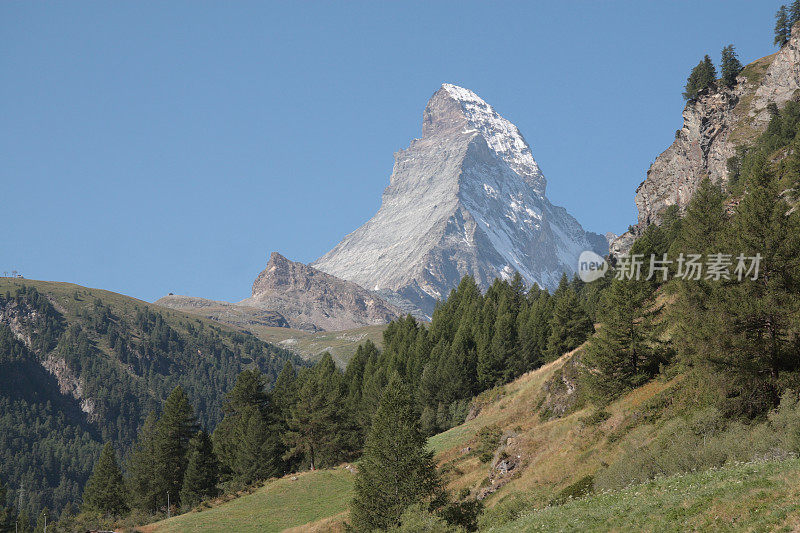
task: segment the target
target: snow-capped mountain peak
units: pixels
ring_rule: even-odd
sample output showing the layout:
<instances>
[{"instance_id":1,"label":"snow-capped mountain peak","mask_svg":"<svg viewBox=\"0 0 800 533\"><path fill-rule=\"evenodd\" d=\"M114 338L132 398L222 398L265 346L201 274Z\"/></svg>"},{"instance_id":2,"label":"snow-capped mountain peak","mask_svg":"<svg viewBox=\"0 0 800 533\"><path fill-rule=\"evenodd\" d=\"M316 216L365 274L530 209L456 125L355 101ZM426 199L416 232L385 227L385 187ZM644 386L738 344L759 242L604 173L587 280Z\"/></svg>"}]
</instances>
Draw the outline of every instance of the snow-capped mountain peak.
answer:
<instances>
[{"instance_id":1,"label":"snow-capped mountain peak","mask_svg":"<svg viewBox=\"0 0 800 533\"><path fill-rule=\"evenodd\" d=\"M470 90L448 83L444 83L441 88L449 95L460 103L468 123L482 135L491 149L501 157L513 170L530 183L536 192L540 194L545 194L546 180L533 157L531 149L519 130L515 125L497 113L492 106Z\"/></svg>"},{"instance_id":2,"label":"snow-capped mountain peak","mask_svg":"<svg viewBox=\"0 0 800 533\"><path fill-rule=\"evenodd\" d=\"M562 208L553 206L544 195L546 182L528 145L515 125L498 114L492 107L473 92L451 84L444 84L430 99L423 113L422 138L413 140L408 148L396 153L394 168L379 211L362 226L347 236L332 250L311 265L315 268L379 292L397 304L410 303L427 313L431 312L437 299L443 299L465 274L471 274L484 289L497 277L508 278L518 271L527 283L554 288L563 272L575 273L579 253L589 249L605 255L608 249L606 240L602 236L584 231L580 224Z\"/></svg>"}]
</instances>

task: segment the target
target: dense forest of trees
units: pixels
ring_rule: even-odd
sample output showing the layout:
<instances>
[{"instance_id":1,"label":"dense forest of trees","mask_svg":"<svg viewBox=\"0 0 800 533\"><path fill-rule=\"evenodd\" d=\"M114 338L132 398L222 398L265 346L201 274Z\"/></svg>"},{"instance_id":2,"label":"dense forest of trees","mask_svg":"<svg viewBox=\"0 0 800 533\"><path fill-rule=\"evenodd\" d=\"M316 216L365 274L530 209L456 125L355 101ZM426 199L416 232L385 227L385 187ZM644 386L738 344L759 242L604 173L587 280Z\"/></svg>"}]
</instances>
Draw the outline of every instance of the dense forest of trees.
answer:
<instances>
[{"instance_id":1,"label":"dense forest of trees","mask_svg":"<svg viewBox=\"0 0 800 533\"><path fill-rule=\"evenodd\" d=\"M68 295L57 311L53 297L41 293L31 284L20 281L17 290L0 294L0 308L9 316L18 317L17 325L28 346L4 323L0 325L0 476L8 485L5 503L20 506L35 518L46 507L56 515L69 504L81 502L81 493L105 442L112 442L120 454L128 455L148 412L157 409L177 384L185 389L202 426L214 427L223 416L221 397L244 368L258 367L270 385L288 359L301 365L299 358L252 337L166 311L160 312L131 300L121 304L92 298L88 291L76 290ZM86 403L63 391L55 373L66 383L80 384L80 398L91 398Z\"/></svg>"}]
</instances>

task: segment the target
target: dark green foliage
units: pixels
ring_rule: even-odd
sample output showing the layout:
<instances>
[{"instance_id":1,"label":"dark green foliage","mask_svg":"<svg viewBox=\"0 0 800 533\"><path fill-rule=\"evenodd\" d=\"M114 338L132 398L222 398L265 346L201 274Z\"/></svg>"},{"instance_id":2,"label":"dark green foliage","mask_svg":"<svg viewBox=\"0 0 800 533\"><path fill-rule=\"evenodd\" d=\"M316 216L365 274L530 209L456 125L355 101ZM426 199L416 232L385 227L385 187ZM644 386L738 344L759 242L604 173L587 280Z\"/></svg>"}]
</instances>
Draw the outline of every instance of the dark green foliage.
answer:
<instances>
[{"instance_id":1,"label":"dark green foliage","mask_svg":"<svg viewBox=\"0 0 800 533\"><path fill-rule=\"evenodd\" d=\"M576 292L571 286L561 292L557 290L553 297L555 301L552 317L550 321L550 333L547 344L547 358L552 361L581 345L594 331L592 322L589 316Z\"/></svg>"},{"instance_id":2,"label":"dark green foliage","mask_svg":"<svg viewBox=\"0 0 800 533\"><path fill-rule=\"evenodd\" d=\"M122 516L128 509L125 499L125 488L121 471L117 462L115 452L111 443L106 443L92 473L84 489L82 509L87 512L113 516Z\"/></svg>"},{"instance_id":3,"label":"dark green foliage","mask_svg":"<svg viewBox=\"0 0 800 533\"><path fill-rule=\"evenodd\" d=\"M794 0L790 5L788 9L788 25L791 33L791 29L800 19L800 0Z\"/></svg>"},{"instance_id":4,"label":"dark green foliage","mask_svg":"<svg viewBox=\"0 0 800 533\"><path fill-rule=\"evenodd\" d=\"M776 13L775 16L774 39L773 43L780 47L784 46L788 41L790 37L791 31L790 17L789 12L786 6L782 5Z\"/></svg>"},{"instance_id":5,"label":"dark green foliage","mask_svg":"<svg viewBox=\"0 0 800 533\"><path fill-rule=\"evenodd\" d=\"M271 385L285 361L297 358L253 338L212 324L118 297L92 297L89 289L71 291L67 297L58 292L45 294L34 287L35 282L15 281L17 289L0 293L0 312L18 318L21 331L32 340L29 349L16 340L5 326L0 326L0 472L14 493L24 486L29 515L37 516L44 505L58 512L69 502L78 502L104 442L111 442L123 456L129 455L146 413L156 408L176 385L182 385L204 425L213 428L222 417L222 393L232 386L237 374L247 367L260 367ZM59 382L39 363L45 356L74 375L80 384L82 397L90 399L83 407L92 410L91 420L71 394L61 394Z\"/></svg>"},{"instance_id":6,"label":"dark green foliage","mask_svg":"<svg viewBox=\"0 0 800 533\"><path fill-rule=\"evenodd\" d=\"M441 491L433 459L433 452L426 450L426 439L420 430L417 416L414 410L410 391L398 375L394 374L385 389L368 436L355 480L355 495L351 504L350 523L354 531L370 531L397 526L402 513L412 504L432 502Z\"/></svg>"},{"instance_id":7,"label":"dark green foliage","mask_svg":"<svg viewBox=\"0 0 800 533\"><path fill-rule=\"evenodd\" d=\"M223 478L245 484L282 474L285 466L281 458L284 450L279 436L284 428L280 425L281 413L265 390L265 379L258 370L245 370L240 374L234 387L226 396L224 407L226 415L213 433L214 450L221 464ZM287 374L294 372L289 364L289 370L283 369L280 379L282 393L286 387ZM280 396L277 389L272 397ZM285 401L293 402L288 396Z\"/></svg>"},{"instance_id":8,"label":"dark green foliage","mask_svg":"<svg viewBox=\"0 0 800 533\"><path fill-rule=\"evenodd\" d=\"M722 49L721 58L721 70L722 82L728 87L733 87L736 83L736 78L743 67L737 56L733 45L730 44Z\"/></svg>"},{"instance_id":9,"label":"dark green foliage","mask_svg":"<svg viewBox=\"0 0 800 533\"><path fill-rule=\"evenodd\" d=\"M652 288L645 282L641 281L616 279L606 293L604 321L598 332L589 343L584 360L589 371L586 375L591 388L598 397L604 400L613 399L623 392L644 383L655 375L666 358L658 336L660 332L654 321L657 312L652 301Z\"/></svg>"},{"instance_id":10,"label":"dark green foliage","mask_svg":"<svg viewBox=\"0 0 800 533\"><path fill-rule=\"evenodd\" d=\"M690 203L680 242L697 251L719 251L732 254L731 279L717 282L695 281L678 283L678 300L675 307L679 329L676 336L681 354L692 367L708 381L712 378L719 388L719 404L725 413L752 417L763 413L775 406L784 389L796 386L800 365L797 361L797 339L800 334L800 312L797 295L800 285L797 257L800 252L800 224L797 213L792 211L784 191L799 163L796 149L784 153L786 146L796 146L800 120L800 105L790 101L781 111L775 111L766 132L751 146L744 151L741 163L741 183L744 194L734 216L728 218L722 209L721 194L704 184ZM739 279L734 273L738 254L750 257L761 254L760 269L757 279ZM775 163L770 162L776 153L786 154Z\"/></svg>"},{"instance_id":11,"label":"dark green foliage","mask_svg":"<svg viewBox=\"0 0 800 533\"><path fill-rule=\"evenodd\" d=\"M187 467L180 495L180 500L184 506L192 506L217 495L218 491L217 486L219 479L219 465L213 450L213 446L208 434L203 431L199 431L190 442ZM254 462L260 461L262 457L254 458Z\"/></svg>"},{"instance_id":12,"label":"dark green foliage","mask_svg":"<svg viewBox=\"0 0 800 533\"><path fill-rule=\"evenodd\" d=\"M153 465L153 487L155 492L165 496L169 492L171 501L179 504L179 495L182 487L188 461L189 442L198 429L195 415L188 398L182 388L178 385L165 401L162 413L155 427Z\"/></svg>"},{"instance_id":13,"label":"dark green foliage","mask_svg":"<svg viewBox=\"0 0 800 533\"><path fill-rule=\"evenodd\" d=\"M126 463L126 485L128 489L130 506L135 509L146 510L158 509L162 505L161 496L154 490L153 467L152 461L155 454L155 438L157 418L155 411L151 411L140 429L138 438Z\"/></svg>"},{"instance_id":14,"label":"dark green foliage","mask_svg":"<svg viewBox=\"0 0 800 533\"><path fill-rule=\"evenodd\" d=\"M353 453L344 446L348 439L346 434L347 420L343 411L344 397L344 385L341 373L335 366L330 354L326 353L323 357L312 369L304 371L299 378L300 384L297 390L297 400L290 408L287 422L288 430L283 438L289 450L284 454L284 459L301 458L312 470L324 466L330 466L348 458Z\"/></svg>"},{"instance_id":15,"label":"dark green foliage","mask_svg":"<svg viewBox=\"0 0 800 533\"><path fill-rule=\"evenodd\" d=\"M696 98L700 92L710 87L714 88L717 74L712 61L708 55L705 55L703 59L693 68L687 81L683 95L686 100L690 101Z\"/></svg>"},{"instance_id":16,"label":"dark green foliage","mask_svg":"<svg viewBox=\"0 0 800 533\"><path fill-rule=\"evenodd\" d=\"M181 387L176 387L165 402L161 416L156 420L151 413L140 432L137 444L127 464L128 486L131 493L131 503L133 507L146 511L156 511L166 506L168 493L171 504L180 505L180 494L188 461L189 442L197 431L197 425L193 410L186 395Z\"/></svg>"},{"instance_id":17,"label":"dark green foliage","mask_svg":"<svg viewBox=\"0 0 800 533\"><path fill-rule=\"evenodd\" d=\"M6 533L14 531L14 522L15 516L14 509L6 504L8 494L7 487L0 479L0 533Z\"/></svg>"}]
</instances>

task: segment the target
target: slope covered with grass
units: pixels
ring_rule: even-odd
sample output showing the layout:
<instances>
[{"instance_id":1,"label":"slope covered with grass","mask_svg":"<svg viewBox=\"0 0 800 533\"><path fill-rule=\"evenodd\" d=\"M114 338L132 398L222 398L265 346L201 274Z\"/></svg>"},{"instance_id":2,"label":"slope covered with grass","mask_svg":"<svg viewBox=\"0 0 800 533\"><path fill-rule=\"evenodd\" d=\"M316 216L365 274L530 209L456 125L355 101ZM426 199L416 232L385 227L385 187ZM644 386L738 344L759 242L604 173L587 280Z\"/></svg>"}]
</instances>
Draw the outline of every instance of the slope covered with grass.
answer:
<instances>
[{"instance_id":1,"label":"slope covered with grass","mask_svg":"<svg viewBox=\"0 0 800 533\"><path fill-rule=\"evenodd\" d=\"M797 482L800 471L800 460L793 460L742 464L696 473L660 478L619 491L608 492L525 513L519 518L501 526L487 528L492 533L567 531L698 531L797 531L800 526L800 509L797 504L800 493L800 486Z\"/></svg>"},{"instance_id":2,"label":"slope covered with grass","mask_svg":"<svg viewBox=\"0 0 800 533\"><path fill-rule=\"evenodd\" d=\"M276 532L302 526L300 530L309 531L316 527L328 531L339 529L344 519L343 515L352 496L353 474L346 468L331 470L322 470L289 476L268 482L262 487L253 492L226 502L215 502L200 512L194 511L140 528L143 533L198 532L213 532L234 531L243 533L250 532ZM322 521L317 527L312 524ZM336 516L341 516L341 520L336 520Z\"/></svg>"}]
</instances>

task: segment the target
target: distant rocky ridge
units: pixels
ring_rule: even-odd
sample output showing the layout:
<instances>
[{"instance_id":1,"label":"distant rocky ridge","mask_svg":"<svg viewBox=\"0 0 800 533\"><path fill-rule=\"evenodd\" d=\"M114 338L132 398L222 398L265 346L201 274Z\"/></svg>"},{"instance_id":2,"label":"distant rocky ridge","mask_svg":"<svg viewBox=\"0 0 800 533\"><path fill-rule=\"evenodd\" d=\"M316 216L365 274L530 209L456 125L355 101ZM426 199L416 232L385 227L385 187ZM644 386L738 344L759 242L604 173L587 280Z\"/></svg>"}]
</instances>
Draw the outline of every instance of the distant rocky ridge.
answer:
<instances>
[{"instance_id":1,"label":"distant rocky ridge","mask_svg":"<svg viewBox=\"0 0 800 533\"><path fill-rule=\"evenodd\" d=\"M156 304L165 307L201 315L207 318L246 329L250 326L290 327L289 323L283 315L274 310L269 310L195 297L176 295L168 295L154 302Z\"/></svg>"},{"instance_id":2,"label":"distant rocky ridge","mask_svg":"<svg viewBox=\"0 0 800 533\"><path fill-rule=\"evenodd\" d=\"M545 195L546 181L527 144L518 129L473 92L450 84L444 84L430 99L423 113L422 138L413 140L408 148L396 153L393 172L377 213L311 266L340 278L352 281L408 308L417 307L430 315L437 300L444 299L465 274L472 275L484 290L495 278L509 278L518 271L527 283L553 288L564 272L570 274L576 271L578 257L584 249L607 254L608 244L604 237L584 230L565 209L552 205Z\"/></svg>"},{"instance_id":3,"label":"distant rocky ridge","mask_svg":"<svg viewBox=\"0 0 800 533\"><path fill-rule=\"evenodd\" d=\"M348 330L365 326L385 324L405 314L402 310L390 304L377 294L348 281L342 280L301 263L291 261L274 251L270 257L266 267L258 276L252 286L252 296L236 304L189 296L169 295L155 301L158 305L199 315L245 329L254 326L283 327L311 332Z\"/></svg>"},{"instance_id":4,"label":"distant rocky ridge","mask_svg":"<svg viewBox=\"0 0 800 533\"><path fill-rule=\"evenodd\" d=\"M704 90L697 99L688 102L683 112L684 123L671 146L656 158L647 173L646 179L637 187L635 200L638 211L638 222L612 242L611 251L616 254L625 253L649 224L661 224L661 217L668 206L677 205L682 211L687 205L702 179L707 175L712 182L725 186L728 181L727 160L736 154L736 147L747 144L764 131L769 121L768 105L773 102L780 107L797 96L800 89L800 23L793 28L791 40L777 53L760 59L748 65L738 77L736 87L730 88L722 87L715 91Z\"/></svg>"},{"instance_id":5,"label":"distant rocky ridge","mask_svg":"<svg viewBox=\"0 0 800 533\"><path fill-rule=\"evenodd\" d=\"M242 301L239 305L277 311L286 318L292 327L311 331L320 330L334 331L387 323L404 314L401 310L388 303L374 292L365 289L354 283L337 278L302 263L291 261L274 251L265 269L258 276L253 284L251 297Z\"/></svg>"}]
</instances>

